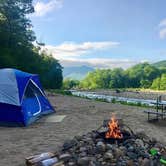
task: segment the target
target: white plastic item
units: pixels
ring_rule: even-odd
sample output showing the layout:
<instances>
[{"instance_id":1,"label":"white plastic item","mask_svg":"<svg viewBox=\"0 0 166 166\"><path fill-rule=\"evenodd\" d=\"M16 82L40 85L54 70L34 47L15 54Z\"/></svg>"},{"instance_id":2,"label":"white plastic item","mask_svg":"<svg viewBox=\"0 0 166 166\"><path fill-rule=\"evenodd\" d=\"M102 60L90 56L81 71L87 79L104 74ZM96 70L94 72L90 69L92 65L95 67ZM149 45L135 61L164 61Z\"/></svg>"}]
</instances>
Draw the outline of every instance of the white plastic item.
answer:
<instances>
[{"instance_id":1,"label":"white plastic item","mask_svg":"<svg viewBox=\"0 0 166 166\"><path fill-rule=\"evenodd\" d=\"M31 156L29 160L27 162L31 164L34 164L39 162L43 160L50 159L48 158L54 157L54 154L50 152L45 152L47 153L43 153L39 155Z\"/></svg>"},{"instance_id":2,"label":"white plastic item","mask_svg":"<svg viewBox=\"0 0 166 166\"><path fill-rule=\"evenodd\" d=\"M58 160L55 156L54 158L47 159L40 162L40 165L43 166L51 166L59 161Z\"/></svg>"}]
</instances>

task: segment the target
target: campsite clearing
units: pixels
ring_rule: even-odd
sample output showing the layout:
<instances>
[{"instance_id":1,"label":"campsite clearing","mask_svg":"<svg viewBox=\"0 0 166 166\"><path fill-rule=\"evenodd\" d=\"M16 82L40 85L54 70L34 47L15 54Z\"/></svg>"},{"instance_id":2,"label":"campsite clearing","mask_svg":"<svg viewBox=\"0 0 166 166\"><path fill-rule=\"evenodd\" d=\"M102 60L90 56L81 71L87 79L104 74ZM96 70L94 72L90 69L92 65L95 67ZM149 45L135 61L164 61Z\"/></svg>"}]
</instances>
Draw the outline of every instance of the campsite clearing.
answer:
<instances>
[{"instance_id":1,"label":"campsite clearing","mask_svg":"<svg viewBox=\"0 0 166 166\"><path fill-rule=\"evenodd\" d=\"M80 135L97 128L102 123L104 119L108 119L112 113L116 113L117 118L122 118L124 122L131 127L135 132L137 131L144 130L148 136L153 137L166 144L166 121L158 123L147 123L147 115L143 113L145 108L136 107L117 104L108 103L100 102L69 96L55 95L53 95L48 98L55 107L57 113L50 116L58 115L61 120L58 120L61 122L54 122L52 117L50 121L48 120L50 117L44 117L35 123L27 127L19 127L15 128L15 127L10 128L6 127L0 127L0 158L1 156L0 166L8 165L9 166L24 166L24 158L31 155L38 154L49 151L55 151L67 139L71 139L76 135Z\"/></svg>"}]
</instances>

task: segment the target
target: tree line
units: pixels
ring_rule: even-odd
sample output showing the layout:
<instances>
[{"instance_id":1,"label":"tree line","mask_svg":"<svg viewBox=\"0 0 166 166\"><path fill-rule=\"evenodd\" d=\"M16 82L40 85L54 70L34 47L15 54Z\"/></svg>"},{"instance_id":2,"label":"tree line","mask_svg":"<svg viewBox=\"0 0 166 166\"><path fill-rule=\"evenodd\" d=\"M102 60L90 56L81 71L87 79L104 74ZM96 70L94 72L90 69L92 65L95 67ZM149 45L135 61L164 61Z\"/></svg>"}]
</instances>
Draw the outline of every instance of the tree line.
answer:
<instances>
[{"instance_id":1,"label":"tree line","mask_svg":"<svg viewBox=\"0 0 166 166\"><path fill-rule=\"evenodd\" d=\"M121 69L123 68L107 69L96 69L95 71L89 72L85 78L81 81L80 82L73 80L69 80L71 79L64 80L63 86L68 89L76 87L78 88L89 89L100 89L104 88L104 89L125 88L148 88L158 90L166 90L166 68L158 68L148 63L142 63L134 66L126 70Z\"/></svg>"},{"instance_id":2,"label":"tree line","mask_svg":"<svg viewBox=\"0 0 166 166\"><path fill-rule=\"evenodd\" d=\"M62 78L62 67L59 62L50 55L45 52L41 52L40 45L36 46L32 43L37 39L32 29L33 27L30 20L26 16L34 12L34 8L32 4L32 0L0 0L0 68L14 68L22 70L27 72L39 74L42 83L45 88L60 88L62 85L63 76Z\"/></svg>"}]
</instances>

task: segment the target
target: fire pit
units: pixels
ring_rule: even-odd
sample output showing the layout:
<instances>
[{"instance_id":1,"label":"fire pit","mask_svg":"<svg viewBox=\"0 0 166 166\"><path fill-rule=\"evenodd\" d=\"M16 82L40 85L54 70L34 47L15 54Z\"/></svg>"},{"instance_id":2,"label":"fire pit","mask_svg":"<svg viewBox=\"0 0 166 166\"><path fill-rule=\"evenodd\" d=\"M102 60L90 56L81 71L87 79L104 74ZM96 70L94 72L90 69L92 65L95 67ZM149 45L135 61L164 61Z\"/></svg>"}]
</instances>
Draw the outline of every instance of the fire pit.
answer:
<instances>
[{"instance_id":1,"label":"fire pit","mask_svg":"<svg viewBox=\"0 0 166 166\"><path fill-rule=\"evenodd\" d=\"M98 128L96 132L98 133L97 139L98 138L103 138L106 143L110 143L112 144L117 143L115 144L121 143L128 139L134 138L134 134L128 126L124 125L122 119L117 120L115 116L111 116L113 117L109 120L104 120L103 125ZM105 131L100 132L99 130L102 128L105 128ZM130 132L123 128L126 127L130 130ZM120 124L119 123L120 120ZM119 125L121 124L121 126Z\"/></svg>"},{"instance_id":2,"label":"fire pit","mask_svg":"<svg viewBox=\"0 0 166 166\"><path fill-rule=\"evenodd\" d=\"M58 152L49 154L45 154L46 158L40 155L35 157L28 158L26 161L27 165L31 165L54 166L159 166L166 163L166 147L157 141L146 136L146 134L142 132L135 134L127 125L123 124L122 120L117 120L114 116L109 120L104 120L103 125L98 128L97 130L93 131L81 136L76 136L71 140L66 141L63 146Z\"/></svg>"}]
</instances>

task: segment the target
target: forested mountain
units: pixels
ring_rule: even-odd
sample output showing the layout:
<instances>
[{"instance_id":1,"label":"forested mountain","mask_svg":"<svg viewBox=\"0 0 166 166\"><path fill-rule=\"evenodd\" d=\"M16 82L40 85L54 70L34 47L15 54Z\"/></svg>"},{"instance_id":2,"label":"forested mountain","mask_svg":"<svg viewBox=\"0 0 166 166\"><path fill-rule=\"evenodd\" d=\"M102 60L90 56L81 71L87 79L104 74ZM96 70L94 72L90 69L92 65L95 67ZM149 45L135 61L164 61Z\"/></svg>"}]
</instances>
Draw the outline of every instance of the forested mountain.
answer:
<instances>
[{"instance_id":1,"label":"forested mountain","mask_svg":"<svg viewBox=\"0 0 166 166\"><path fill-rule=\"evenodd\" d=\"M72 66L74 67L64 67L63 72L63 74L64 78L68 78L73 79L80 80L84 79L87 73L92 71L95 70L91 67L87 66L79 66L81 67L77 66Z\"/></svg>"},{"instance_id":2,"label":"forested mountain","mask_svg":"<svg viewBox=\"0 0 166 166\"><path fill-rule=\"evenodd\" d=\"M153 66L157 67L158 68L166 68L166 60L162 61L160 61L153 64Z\"/></svg>"},{"instance_id":3,"label":"forested mountain","mask_svg":"<svg viewBox=\"0 0 166 166\"><path fill-rule=\"evenodd\" d=\"M45 88L60 88L62 84L62 68L58 61L51 56L46 54L46 51L39 54L40 50L40 46L36 47L32 44L36 39L34 32L32 30L33 27L30 20L26 16L34 12L34 8L32 4L32 0L0 0L0 68L14 68L22 70L27 72L39 74L42 82Z\"/></svg>"},{"instance_id":4,"label":"forested mountain","mask_svg":"<svg viewBox=\"0 0 166 166\"><path fill-rule=\"evenodd\" d=\"M110 88L148 88L160 90L166 90L166 68L158 69L160 68L154 67L154 66L147 63L142 63L134 66L126 70L120 69L122 68L110 69L98 69L92 72L88 73L88 74L85 78L85 79L80 82L79 87L82 88L98 89L103 88L109 89Z\"/></svg>"}]
</instances>

